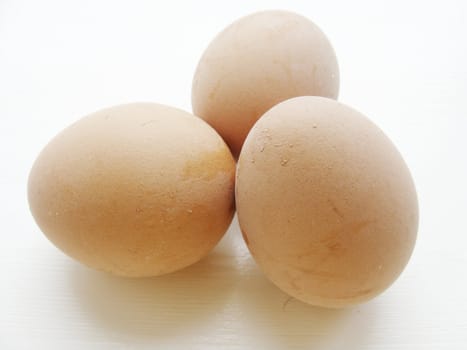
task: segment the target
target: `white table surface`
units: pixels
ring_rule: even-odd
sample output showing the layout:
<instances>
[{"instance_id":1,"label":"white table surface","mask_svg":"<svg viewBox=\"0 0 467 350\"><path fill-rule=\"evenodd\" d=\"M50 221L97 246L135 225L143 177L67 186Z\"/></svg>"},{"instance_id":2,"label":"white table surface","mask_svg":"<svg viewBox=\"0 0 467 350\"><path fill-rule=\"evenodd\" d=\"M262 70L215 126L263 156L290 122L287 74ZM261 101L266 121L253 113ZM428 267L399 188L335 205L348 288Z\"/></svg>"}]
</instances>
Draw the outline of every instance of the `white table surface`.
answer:
<instances>
[{"instance_id":1,"label":"white table surface","mask_svg":"<svg viewBox=\"0 0 467 350\"><path fill-rule=\"evenodd\" d=\"M264 1L260 2L168 1L22 1L0 0L0 237L0 349L365 349L467 349L467 4L462 1ZM391 288L369 303L341 311L315 308L289 298L265 279L246 250L235 221L217 248L203 261L180 272L158 278L137 280L122 279L89 270L65 256L42 235L29 213L26 198L27 175L36 155L51 137L81 116L106 106L133 101L155 101L190 110L191 78L200 55L215 34L234 19L254 11L268 8L283 8L302 13L316 22L330 38L338 55L341 71L341 100L368 115L389 135L404 156L413 174L419 193L421 219L416 249L406 270Z\"/></svg>"}]
</instances>

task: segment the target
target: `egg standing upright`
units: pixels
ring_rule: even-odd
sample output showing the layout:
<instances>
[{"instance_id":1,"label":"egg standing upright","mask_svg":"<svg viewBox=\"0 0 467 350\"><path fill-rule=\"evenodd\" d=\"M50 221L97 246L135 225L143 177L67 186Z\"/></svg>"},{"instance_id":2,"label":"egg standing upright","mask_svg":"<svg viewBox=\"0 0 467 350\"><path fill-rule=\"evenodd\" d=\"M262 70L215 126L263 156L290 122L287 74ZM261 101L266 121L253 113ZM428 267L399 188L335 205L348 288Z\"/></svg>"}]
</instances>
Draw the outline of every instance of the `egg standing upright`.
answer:
<instances>
[{"instance_id":1,"label":"egg standing upright","mask_svg":"<svg viewBox=\"0 0 467 350\"><path fill-rule=\"evenodd\" d=\"M192 102L194 114L204 119L217 130L230 147L234 156L238 156L248 132L261 115L278 103L292 97L307 95L316 95L337 99L339 87L339 71L336 56L330 43L322 31L310 20L300 15L286 11L273 10L255 13L237 20L218 34L206 49L199 62L193 79Z\"/></svg>"}]
</instances>

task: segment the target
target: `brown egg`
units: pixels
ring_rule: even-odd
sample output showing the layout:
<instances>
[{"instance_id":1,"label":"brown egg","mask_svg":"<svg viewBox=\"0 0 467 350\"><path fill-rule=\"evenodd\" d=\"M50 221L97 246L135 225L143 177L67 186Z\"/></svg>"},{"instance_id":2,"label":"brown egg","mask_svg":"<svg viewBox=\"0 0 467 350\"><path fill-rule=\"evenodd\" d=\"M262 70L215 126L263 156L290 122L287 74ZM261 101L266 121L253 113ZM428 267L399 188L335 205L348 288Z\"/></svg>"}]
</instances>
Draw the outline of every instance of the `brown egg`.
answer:
<instances>
[{"instance_id":1,"label":"brown egg","mask_svg":"<svg viewBox=\"0 0 467 350\"><path fill-rule=\"evenodd\" d=\"M415 243L418 223L418 209L416 192L410 173L399 152L382 131L368 119L356 111L331 99L307 96L295 98L282 102L267 112L255 125L247 137L238 161L236 189L237 212L244 238L256 261L271 281L288 294L310 304L327 307L341 307L369 300L383 291L396 279L407 264Z\"/></svg>"},{"instance_id":2,"label":"brown egg","mask_svg":"<svg viewBox=\"0 0 467 350\"><path fill-rule=\"evenodd\" d=\"M235 157L237 157L248 132L259 117L275 104L292 97L306 95L316 95L334 98L338 96L339 80L339 72L335 53L328 40L318 27L305 17L287 11L264 11L241 18L222 31L209 45L200 60L194 76L192 92L192 102L194 114L204 119L218 131L230 147Z\"/></svg>"},{"instance_id":3,"label":"brown egg","mask_svg":"<svg viewBox=\"0 0 467 350\"><path fill-rule=\"evenodd\" d=\"M101 110L80 120L57 135L40 154L30 173L28 191L30 208L37 223L48 238L68 255L91 267L119 275L135 277L160 275L180 269L196 262L206 255L222 237L230 223L234 212L234 184L235 162L228 148L219 135L202 120L178 109L152 103L135 103Z\"/></svg>"}]
</instances>

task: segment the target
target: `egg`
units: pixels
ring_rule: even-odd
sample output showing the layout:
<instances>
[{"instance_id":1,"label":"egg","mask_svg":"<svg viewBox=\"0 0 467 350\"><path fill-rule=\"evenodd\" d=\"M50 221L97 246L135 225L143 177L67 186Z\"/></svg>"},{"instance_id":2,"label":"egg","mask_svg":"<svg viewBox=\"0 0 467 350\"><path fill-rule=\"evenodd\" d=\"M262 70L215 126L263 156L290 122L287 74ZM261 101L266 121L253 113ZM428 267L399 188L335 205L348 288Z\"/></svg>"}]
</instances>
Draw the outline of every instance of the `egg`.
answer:
<instances>
[{"instance_id":1,"label":"egg","mask_svg":"<svg viewBox=\"0 0 467 350\"><path fill-rule=\"evenodd\" d=\"M337 61L333 48L323 32L313 23L305 17L291 12L275 10L255 13L237 20L221 32L209 45L202 56L195 72L192 87L192 104L194 114L204 119L218 131L230 147L235 157L237 157L247 134L258 118L277 103L292 97L307 95L316 95L334 98L338 97L339 81L339 73Z\"/></svg>"},{"instance_id":2,"label":"egg","mask_svg":"<svg viewBox=\"0 0 467 350\"><path fill-rule=\"evenodd\" d=\"M234 211L234 188L235 162L227 146L219 135L208 124L188 113L171 107L150 103L134 103L104 109L83 118L60 133L45 147L36 160L29 175L28 196L31 211L38 225L47 237L66 254L90 267L118 275L131 277L154 276L176 271L200 260L216 245L230 224Z\"/></svg>"},{"instance_id":3,"label":"egg","mask_svg":"<svg viewBox=\"0 0 467 350\"><path fill-rule=\"evenodd\" d=\"M343 307L366 301L378 295L394 282L409 261L416 240L418 221L418 208L416 190L409 170L399 152L385 134L372 122L354 109L328 98L306 96L289 99L275 106L263 115L249 133L238 160L236 186L236 201L238 218L245 241L255 260L270 280L289 295L312 305L327 307Z\"/></svg>"}]
</instances>

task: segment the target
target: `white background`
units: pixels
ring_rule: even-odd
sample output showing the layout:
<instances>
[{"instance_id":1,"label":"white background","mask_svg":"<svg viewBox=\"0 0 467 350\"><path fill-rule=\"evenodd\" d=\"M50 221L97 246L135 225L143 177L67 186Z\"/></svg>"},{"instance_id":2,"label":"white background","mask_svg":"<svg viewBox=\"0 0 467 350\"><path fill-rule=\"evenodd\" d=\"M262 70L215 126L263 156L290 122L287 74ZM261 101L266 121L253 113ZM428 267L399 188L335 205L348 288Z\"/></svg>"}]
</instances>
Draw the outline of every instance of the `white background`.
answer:
<instances>
[{"instance_id":1,"label":"white background","mask_svg":"<svg viewBox=\"0 0 467 350\"><path fill-rule=\"evenodd\" d=\"M0 349L304 349L467 349L467 140L467 4L462 1L233 1L227 2L215 1L0 1ZM135 101L154 101L190 110L191 79L201 53L214 35L233 20L255 10L278 8L296 11L315 21L328 36L336 50L341 70L341 100L372 118L391 138L404 156L413 174L419 194L421 219L417 246L409 264L399 280L387 291L369 303L341 311L314 308L287 297L263 277L246 250L235 222L219 246L203 261L178 273L154 279L126 280L91 271L66 257L41 234L29 213L26 197L27 174L37 154L50 138L79 117L106 106Z\"/></svg>"}]
</instances>

